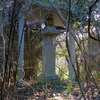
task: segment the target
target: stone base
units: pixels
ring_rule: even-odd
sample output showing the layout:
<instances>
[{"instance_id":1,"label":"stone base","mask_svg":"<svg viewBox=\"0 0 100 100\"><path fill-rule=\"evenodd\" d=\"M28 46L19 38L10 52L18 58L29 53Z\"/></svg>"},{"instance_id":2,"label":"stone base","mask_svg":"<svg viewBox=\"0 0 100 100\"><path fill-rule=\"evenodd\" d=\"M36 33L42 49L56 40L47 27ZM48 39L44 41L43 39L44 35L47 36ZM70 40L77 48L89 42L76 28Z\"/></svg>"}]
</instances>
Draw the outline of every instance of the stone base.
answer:
<instances>
[{"instance_id":1,"label":"stone base","mask_svg":"<svg viewBox=\"0 0 100 100\"><path fill-rule=\"evenodd\" d=\"M46 74L48 75L44 74L40 74L39 78L39 82L40 82L44 84L47 84L45 83L49 84L56 85L60 84L60 79L57 74Z\"/></svg>"}]
</instances>

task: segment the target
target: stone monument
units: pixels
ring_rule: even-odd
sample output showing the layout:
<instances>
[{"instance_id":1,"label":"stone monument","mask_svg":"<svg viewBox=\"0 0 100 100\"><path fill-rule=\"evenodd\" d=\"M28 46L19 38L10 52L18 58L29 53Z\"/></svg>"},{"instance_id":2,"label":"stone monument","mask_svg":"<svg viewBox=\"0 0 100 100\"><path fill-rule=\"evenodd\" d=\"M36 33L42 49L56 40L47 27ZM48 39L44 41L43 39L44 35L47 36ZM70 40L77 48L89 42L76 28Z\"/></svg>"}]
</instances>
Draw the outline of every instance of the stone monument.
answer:
<instances>
[{"instance_id":1,"label":"stone monument","mask_svg":"<svg viewBox=\"0 0 100 100\"><path fill-rule=\"evenodd\" d=\"M43 31L42 30L40 34L44 35L43 36L43 41L42 56L42 75L41 73L39 77L39 81L40 81L44 83L48 82L53 83L58 83L60 79L56 73L55 72L55 46L53 44L53 38L59 35L60 33L60 31L56 29L53 25L53 16L51 15L47 18L46 25L46 26Z\"/></svg>"}]
</instances>

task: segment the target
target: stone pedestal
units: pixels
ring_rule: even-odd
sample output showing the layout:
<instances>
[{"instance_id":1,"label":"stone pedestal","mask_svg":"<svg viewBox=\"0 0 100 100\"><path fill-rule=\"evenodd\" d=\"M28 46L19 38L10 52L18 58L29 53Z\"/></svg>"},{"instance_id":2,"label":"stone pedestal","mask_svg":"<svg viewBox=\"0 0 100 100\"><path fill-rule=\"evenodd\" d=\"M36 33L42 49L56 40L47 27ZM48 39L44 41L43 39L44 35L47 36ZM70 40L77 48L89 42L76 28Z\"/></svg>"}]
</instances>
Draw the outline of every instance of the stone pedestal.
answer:
<instances>
[{"instance_id":1,"label":"stone pedestal","mask_svg":"<svg viewBox=\"0 0 100 100\"><path fill-rule=\"evenodd\" d=\"M60 30L59 32L55 27L49 26L47 26L42 32L41 34L43 35L43 41L42 56L42 75L41 73L39 77L39 81L40 81L44 83L49 82L47 83L52 83L56 84L59 83L59 79L60 80L57 74L55 74L55 46L53 44L53 37L54 37L60 34Z\"/></svg>"},{"instance_id":2,"label":"stone pedestal","mask_svg":"<svg viewBox=\"0 0 100 100\"><path fill-rule=\"evenodd\" d=\"M55 74L40 74L39 79L39 81L45 84L48 83L49 84L58 85L60 83L60 79L57 74L53 73Z\"/></svg>"}]
</instances>

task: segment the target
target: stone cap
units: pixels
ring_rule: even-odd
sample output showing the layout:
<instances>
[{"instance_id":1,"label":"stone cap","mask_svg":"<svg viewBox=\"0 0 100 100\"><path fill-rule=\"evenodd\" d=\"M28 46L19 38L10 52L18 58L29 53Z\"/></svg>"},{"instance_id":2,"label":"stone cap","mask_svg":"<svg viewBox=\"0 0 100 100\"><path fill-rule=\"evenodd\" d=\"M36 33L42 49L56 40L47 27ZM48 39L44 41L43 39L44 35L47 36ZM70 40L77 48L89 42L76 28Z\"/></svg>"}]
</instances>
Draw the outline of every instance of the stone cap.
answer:
<instances>
[{"instance_id":1,"label":"stone cap","mask_svg":"<svg viewBox=\"0 0 100 100\"><path fill-rule=\"evenodd\" d=\"M61 33L60 30L57 29L53 26L47 26L38 34L40 34L44 36L48 36L55 37L59 35Z\"/></svg>"}]
</instances>

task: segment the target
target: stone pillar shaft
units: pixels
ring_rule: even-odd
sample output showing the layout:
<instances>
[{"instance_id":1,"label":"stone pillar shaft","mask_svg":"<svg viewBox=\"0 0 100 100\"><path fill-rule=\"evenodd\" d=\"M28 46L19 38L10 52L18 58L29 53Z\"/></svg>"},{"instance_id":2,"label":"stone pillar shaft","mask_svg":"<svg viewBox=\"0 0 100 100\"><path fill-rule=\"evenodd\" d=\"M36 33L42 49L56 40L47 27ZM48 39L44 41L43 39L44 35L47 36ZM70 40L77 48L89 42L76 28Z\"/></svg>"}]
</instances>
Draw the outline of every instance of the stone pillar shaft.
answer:
<instances>
[{"instance_id":1,"label":"stone pillar shaft","mask_svg":"<svg viewBox=\"0 0 100 100\"><path fill-rule=\"evenodd\" d=\"M23 69L21 68L23 68L24 54L24 34L23 30L24 28L25 18L23 14L21 13L19 13L19 17L18 24L19 22L18 27L18 43L19 53L18 66L17 74L18 76L18 80L23 79L23 75L22 71Z\"/></svg>"},{"instance_id":2,"label":"stone pillar shaft","mask_svg":"<svg viewBox=\"0 0 100 100\"><path fill-rule=\"evenodd\" d=\"M69 68L68 66L69 73L69 77L70 75L69 79L71 80L75 80L75 72L73 68L74 66L75 68L75 41L72 35L73 34L69 34L69 49L70 53L69 62Z\"/></svg>"},{"instance_id":3,"label":"stone pillar shaft","mask_svg":"<svg viewBox=\"0 0 100 100\"><path fill-rule=\"evenodd\" d=\"M44 37L43 41L44 39L43 43L44 41L43 45L42 56L42 60L43 64L42 62L43 69L42 70L43 74L54 74L55 72L55 46L53 44L53 37L45 36L47 37Z\"/></svg>"}]
</instances>

